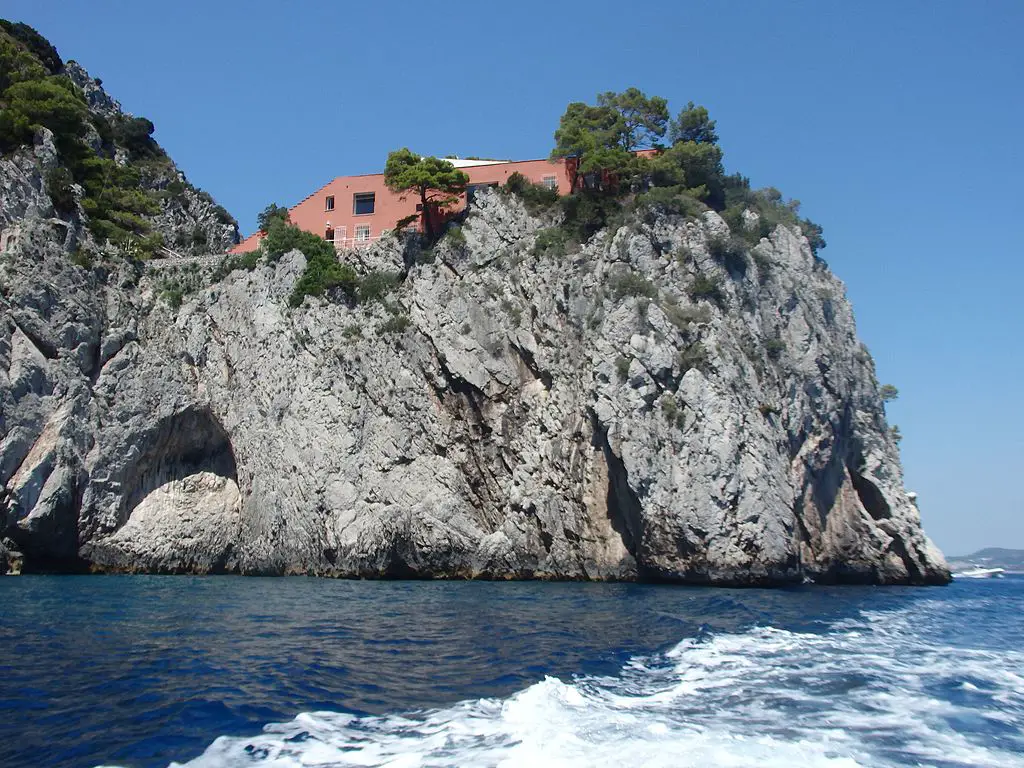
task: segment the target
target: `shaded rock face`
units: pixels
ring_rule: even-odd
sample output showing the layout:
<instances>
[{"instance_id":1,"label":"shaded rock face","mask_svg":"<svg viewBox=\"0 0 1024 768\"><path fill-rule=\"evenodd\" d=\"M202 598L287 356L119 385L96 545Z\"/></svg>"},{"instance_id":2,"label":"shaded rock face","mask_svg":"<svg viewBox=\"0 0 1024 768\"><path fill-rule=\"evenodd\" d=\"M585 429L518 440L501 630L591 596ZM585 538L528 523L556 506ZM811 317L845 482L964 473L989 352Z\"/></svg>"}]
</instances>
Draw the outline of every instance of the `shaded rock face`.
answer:
<instances>
[{"instance_id":1,"label":"shaded rock face","mask_svg":"<svg viewBox=\"0 0 1024 768\"><path fill-rule=\"evenodd\" d=\"M741 258L716 256L727 227L715 213L694 221L654 211L564 257L533 253L540 222L507 196L482 193L464 226L465 246L443 240L433 262L414 265L386 305L312 299L290 310L286 299L305 262L298 251L250 272L236 271L172 309L158 299L154 284L127 265L93 272L68 264L65 242L53 236L43 216L22 218L19 243L0 257L4 320L0 328L2 532L24 553L26 569L54 566L121 571L479 578L634 579L719 584L774 584L795 582L944 583L949 574L903 487L897 447L890 435L870 357L858 341L842 284L813 256L800 232L781 227ZM401 248L385 245L361 258L377 264L403 264Z\"/></svg>"}]
</instances>

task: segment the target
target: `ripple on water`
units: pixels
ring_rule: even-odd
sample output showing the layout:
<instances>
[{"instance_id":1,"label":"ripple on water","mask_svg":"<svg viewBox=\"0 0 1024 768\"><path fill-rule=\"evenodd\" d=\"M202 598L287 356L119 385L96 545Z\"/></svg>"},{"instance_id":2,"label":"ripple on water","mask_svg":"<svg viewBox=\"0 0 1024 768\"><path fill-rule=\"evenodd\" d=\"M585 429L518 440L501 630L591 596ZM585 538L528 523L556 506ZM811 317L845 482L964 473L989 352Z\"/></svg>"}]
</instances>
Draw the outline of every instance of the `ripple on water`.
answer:
<instances>
[{"instance_id":1,"label":"ripple on water","mask_svg":"<svg viewBox=\"0 0 1024 768\"><path fill-rule=\"evenodd\" d=\"M73 766L107 764L131 766L312 765L783 765L1021 765L1024 579L1007 579L1001 584L957 584L945 590L877 589L710 590L628 585L400 583L334 582L311 579L69 578L42 577L0 581L0 649L0 765Z\"/></svg>"}]
</instances>

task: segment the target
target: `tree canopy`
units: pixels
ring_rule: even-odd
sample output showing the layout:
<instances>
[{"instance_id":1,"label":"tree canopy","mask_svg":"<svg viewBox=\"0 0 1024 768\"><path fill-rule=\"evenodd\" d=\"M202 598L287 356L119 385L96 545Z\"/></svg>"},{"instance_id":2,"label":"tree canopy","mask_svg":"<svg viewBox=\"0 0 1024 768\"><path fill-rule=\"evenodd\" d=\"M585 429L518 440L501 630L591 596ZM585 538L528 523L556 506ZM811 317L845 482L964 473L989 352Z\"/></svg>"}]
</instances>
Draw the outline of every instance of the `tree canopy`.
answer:
<instances>
[{"instance_id":1,"label":"tree canopy","mask_svg":"<svg viewBox=\"0 0 1024 768\"><path fill-rule=\"evenodd\" d=\"M112 126L113 138L130 152L134 158L148 158L161 156L163 152L152 136L156 126L146 117L123 117Z\"/></svg>"},{"instance_id":2,"label":"tree canopy","mask_svg":"<svg viewBox=\"0 0 1024 768\"><path fill-rule=\"evenodd\" d=\"M54 133L59 148L66 151L72 143L86 134L89 116L88 109L71 81L63 76L48 76L42 79L33 79L16 82L6 89L3 95L8 105L0 114L0 143L6 148L12 148L31 141L34 131L40 127L46 127Z\"/></svg>"},{"instance_id":3,"label":"tree canopy","mask_svg":"<svg viewBox=\"0 0 1024 768\"><path fill-rule=\"evenodd\" d=\"M13 83L29 80L40 80L46 77L48 73L45 68L34 55L14 38L0 31L0 95Z\"/></svg>"},{"instance_id":4,"label":"tree canopy","mask_svg":"<svg viewBox=\"0 0 1024 768\"><path fill-rule=\"evenodd\" d=\"M657 96L649 96L635 87L619 93L609 91L598 95L596 105L573 101L568 105L555 132L551 158L566 158L572 194L561 201L565 216L562 226L576 237L586 238L614 221L624 207L657 206L685 216L707 207L721 213L737 236L755 243L780 224L799 227L815 253L825 246L821 226L799 216L799 201L784 201L777 189L753 190L748 179L740 174L726 174L715 121L710 118L707 108L691 101L670 121L667 100ZM757 213L757 226L748 225L747 209ZM666 148L661 142L667 133L671 144Z\"/></svg>"},{"instance_id":5,"label":"tree canopy","mask_svg":"<svg viewBox=\"0 0 1024 768\"><path fill-rule=\"evenodd\" d=\"M606 92L599 95L597 106L575 101L569 104L554 135L555 147L551 154L551 158L572 158L574 162L570 169L574 189L579 178L589 179L591 187L600 187L613 178L620 183L634 175L639 167L634 152L641 149L655 148L665 134L669 117L667 101L660 97L648 97L637 88L630 88L621 93Z\"/></svg>"},{"instance_id":6,"label":"tree canopy","mask_svg":"<svg viewBox=\"0 0 1024 768\"><path fill-rule=\"evenodd\" d=\"M664 98L656 96L648 97L641 91L633 86L621 93L609 91L598 95L598 106L612 109L616 114L616 126L617 140L621 147L628 152L654 147L664 137L669 119L669 112L667 102Z\"/></svg>"},{"instance_id":7,"label":"tree canopy","mask_svg":"<svg viewBox=\"0 0 1024 768\"><path fill-rule=\"evenodd\" d=\"M669 127L669 138L673 145L685 142L693 142L699 144L717 144L719 139L716 130L716 121L710 119L708 111L704 106L697 106L691 100L671 123Z\"/></svg>"},{"instance_id":8,"label":"tree canopy","mask_svg":"<svg viewBox=\"0 0 1024 768\"><path fill-rule=\"evenodd\" d=\"M432 241L435 236L433 217L458 202L460 195L464 193L469 180L468 175L446 160L433 157L423 157L406 148L389 153L385 168L385 183L390 190L400 193L413 192L419 197L422 208L422 218L428 236Z\"/></svg>"},{"instance_id":9,"label":"tree canopy","mask_svg":"<svg viewBox=\"0 0 1024 768\"><path fill-rule=\"evenodd\" d=\"M269 232L274 221L280 221L286 224L290 224L290 216L287 208L279 206L275 203L271 203L260 212L257 217L257 224L260 231Z\"/></svg>"},{"instance_id":10,"label":"tree canopy","mask_svg":"<svg viewBox=\"0 0 1024 768\"><path fill-rule=\"evenodd\" d=\"M4 19L0 19L0 28L24 46L47 69L50 74L57 74L63 71L63 63L54 46L36 30L30 26L21 22L13 23Z\"/></svg>"}]
</instances>

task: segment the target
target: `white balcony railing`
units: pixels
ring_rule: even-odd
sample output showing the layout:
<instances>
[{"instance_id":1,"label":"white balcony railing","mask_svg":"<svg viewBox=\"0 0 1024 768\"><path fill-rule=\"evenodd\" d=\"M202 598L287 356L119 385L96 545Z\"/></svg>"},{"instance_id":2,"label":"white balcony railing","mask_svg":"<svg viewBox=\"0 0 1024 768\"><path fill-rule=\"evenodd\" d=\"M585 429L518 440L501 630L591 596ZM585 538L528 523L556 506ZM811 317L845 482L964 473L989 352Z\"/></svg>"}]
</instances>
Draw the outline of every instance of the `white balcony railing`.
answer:
<instances>
[{"instance_id":1,"label":"white balcony railing","mask_svg":"<svg viewBox=\"0 0 1024 768\"><path fill-rule=\"evenodd\" d=\"M367 237L363 238L353 237L340 237L336 236L334 240L330 241L338 251L369 246L379 241L382 236Z\"/></svg>"},{"instance_id":2,"label":"white balcony railing","mask_svg":"<svg viewBox=\"0 0 1024 768\"><path fill-rule=\"evenodd\" d=\"M337 251L349 250L369 246L378 242L385 237L394 235L394 231L390 230L386 230L383 234L370 237L343 237L336 234L335 239L326 241L332 243ZM418 233L417 229L409 229L405 232L412 234Z\"/></svg>"}]
</instances>

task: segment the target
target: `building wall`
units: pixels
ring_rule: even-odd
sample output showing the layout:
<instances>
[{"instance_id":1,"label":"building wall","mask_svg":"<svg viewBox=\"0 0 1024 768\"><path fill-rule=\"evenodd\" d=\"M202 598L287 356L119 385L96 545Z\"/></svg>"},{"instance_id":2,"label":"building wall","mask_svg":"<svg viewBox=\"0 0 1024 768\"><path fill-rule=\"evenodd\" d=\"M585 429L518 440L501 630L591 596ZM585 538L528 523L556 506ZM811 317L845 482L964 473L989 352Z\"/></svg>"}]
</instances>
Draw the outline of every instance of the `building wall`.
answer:
<instances>
[{"instance_id":1,"label":"building wall","mask_svg":"<svg viewBox=\"0 0 1024 768\"><path fill-rule=\"evenodd\" d=\"M340 247L356 244L357 227L368 227L370 241L378 239L383 231L393 229L398 221L417 212L418 197L412 192L403 197L386 189L383 173L370 175L338 177L290 209L291 222L303 229L325 238L330 227L334 230L335 243ZM564 195L570 192L570 178L564 161L542 159L473 166L460 168L469 176L470 184L504 184L513 173L518 172L534 183L543 183L547 177L555 177L559 192ZM358 215L354 214L354 194L374 192L374 213ZM231 253L243 253L255 249L258 245L261 234L257 232L244 240L232 249ZM334 210L327 210L327 199L332 195L334 199ZM465 206L465 194L459 202L459 209Z\"/></svg>"}]
</instances>

